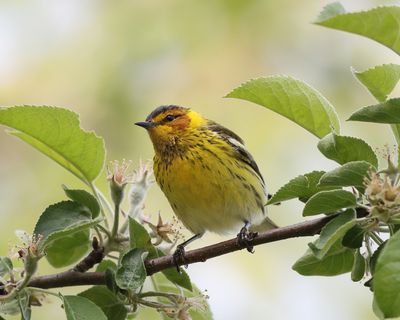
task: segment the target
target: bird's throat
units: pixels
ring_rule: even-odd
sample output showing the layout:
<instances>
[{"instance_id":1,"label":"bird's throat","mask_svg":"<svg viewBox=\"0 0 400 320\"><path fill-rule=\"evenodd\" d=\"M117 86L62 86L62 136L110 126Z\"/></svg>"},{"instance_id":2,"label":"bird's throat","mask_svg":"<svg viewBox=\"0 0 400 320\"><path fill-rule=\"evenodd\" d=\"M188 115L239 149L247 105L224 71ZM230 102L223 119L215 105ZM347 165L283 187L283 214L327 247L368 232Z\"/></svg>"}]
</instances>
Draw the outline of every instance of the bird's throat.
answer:
<instances>
[{"instance_id":1,"label":"bird's throat","mask_svg":"<svg viewBox=\"0 0 400 320\"><path fill-rule=\"evenodd\" d=\"M155 152L160 159L164 162L169 163L178 157L183 158L189 148L179 137L173 136L175 137L168 137L168 139L157 139L152 137L152 140Z\"/></svg>"}]
</instances>

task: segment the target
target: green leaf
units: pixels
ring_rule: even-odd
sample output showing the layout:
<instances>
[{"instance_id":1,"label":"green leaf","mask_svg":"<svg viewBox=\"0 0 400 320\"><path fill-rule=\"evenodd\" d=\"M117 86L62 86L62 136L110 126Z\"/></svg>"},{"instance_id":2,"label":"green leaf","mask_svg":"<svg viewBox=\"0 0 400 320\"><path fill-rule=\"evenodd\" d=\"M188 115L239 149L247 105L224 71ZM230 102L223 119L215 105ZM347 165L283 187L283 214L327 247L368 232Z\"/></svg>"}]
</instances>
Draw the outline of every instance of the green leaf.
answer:
<instances>
[{"instance_id":1,"label":"green leaf","mask_svg":"<svg viewBox=\"0 0 400 320\"><path fill-rule=\"evenodd\" d=\"M167 279L173 283L177 285L190 291L194 290L193 289L191 281L189 276L186 271L181 268L179 273L176 268L172 267L173 268L169 268L162 270L162 272ZM149 254L149 259L157 258L160 257L165 256L165 252L164 254L160 249L156 248L155 247L156 252Z\"/></svg>"},{"instance_id":2,"label":"green leaf","mask_svg":"<svg viewBox=\"0 0 400 320\"><path fill-rule=\"evenodd\" d=\"M143 248L149 250L155 250L152 244L151 245L151 240L150 236L146 230L143 225L136 221L134 218L128 217L129 221L129 223L130 245L131 249L138 248Z\"/></svg>"},{"instance_id":3,"label":"green leaf","mask_svg":"<svg viewBox=\"0 0 400 320\"><path fill-rule=\"evenodd\" d=\"M50 206L42 213L36 225L33 234L42 236L39 247L40 250L46 250L49 246L53 245L60 248L60 243L56 244L55 242L66 237L81 231L84 231L100 222L101 221L97 219L93 221L92 216L87 207L72 201L63 201ZM78 247L82 248L90 239L83 241L83 236L79 237L80 241L75 241L74 244ZM67 243L72 244L69 240L65 240Z\"/></svg>"},{"instance_id":4,"label":"green leaf","mask_svg":"<svg viewBox=\"0 0 400 320\"><path fill-rule=\"evenodd\" d=\"M231 98L236 98L250 101L265 107L293 121L318 137L321 138L332 131L332 129L338 133L340 132L340 125L338 117L335 110L328 100L324 97L316 90L302 81L285 76L271 76L248 81L225 96Z\"/></svg>"},{"instance_id":5,"label":"green leaf","mask_svg":"<svg viewBox=\"0 0 400 320\"><path fill-rule=\"evenodd\" d=\"M92 214L92 219L97 218L100 212L100 207L98 202L94 196L90 193L84 190L76 189L69 189L65 186L63 186L64 191L68 198L85 206L89 209Z\"/></svg>"},{"instance_id":6,"label":"green leaf","mask_svg":"<svg viewBox=\"0 0 400 320\"><path fill-rule=\"evenodd\" d=\"M309 244L310 248L318 259L322 259L333 245L335 243L338 241L342 241L343 237L346 233L356 222L356 214L354 209L349 209L344 212L340 214L329 222L321 229L320 236L314 243Z\"/></svg>"},{"instance_id":7,"label":"green leaf","mask_svg":"<svg viewBox=\"0 0 400 320\"><path fill-rule=\"evenodd\" d=\"M0 276L3 276L12 272L13 269L13 265L11 259L7 257L0 257Z\"/></svg>"},{"instance_id":8,"label":"green leaf","mask_svg":"<svg viewBox=\"0 0 400 320\"><path fill-rule=\"evenodd\" d=\"M319 185L321 187L338 187L353 186L359 190L359 191L363 192L364 188L364 183L363 185L364 178L367 174L368 170L372 167L370 163L363 161L352 161L354 162L349 162L340 167L326 173L320 178Z\"/></svg>"},{"instance_id":9,"label":"green leaf","mask_svg":"<svg viewBox=\"0 0 400 320\"><path fill-rule=\"evenodd\" d=\"M185 289L179 288L169 281L162 273L157 273L152 276L154 286L154 290L160 292L177 294L182 295L189 299L198 299L202 294L198 288L193 285L193 290L191 291ZM212 320L213 318L209 305L205 299L203 299L203 303L195 303L199 307L194 307L189 309L189 313L192 319L193 320ZM169 303L169 301L164 298L159 298L159 301L163 303ZM162 313L164 319L171 319L166 316Z\"/></svg>"},{"instance_id":10,"label":"green leaf","mask_svg":"<svg viewBox=\"0 0 400 320\"><path fill-rule=\"evenodd\" d=\"M387 240L379 246L374 252L371 257L370 262L370 270L372 275L374 275L377 262L383 250L387 243Z\"/></svg>"},{"instance_id":11,"label":"green leaf","mask_svg":"<svg viewBox=\"0 0 400 320\"><path fill-rule=\"evenodd\" d=\"M315 23L319 25L356 34L361 35L376 41L386 46L399 54L400 52L400 7L396 6L383 6L371 9L372 10L350 13L345 13L343 7L336 3L334 3L325 7Z\"/></svg>"},{"instance_id":12,"label":"green leaf","mask_svg":"<svg viewBox=\"0 0 400 320\"><path fill-rule=\"evenodd\" d=\"M310 248L299 260L298 259L292 267L292 269L302 275L307 276L317 275L324 276L333 276L349 272L352 268L354 260L354 250L346 248L341 245L341 241L337 241L336 243L331 246L331 247L322 259L318 259L313 253Z\"/></svg>"},{"instance_id":13,"label":"green leaf","mask_svg":"<svg viewBox=\"0 0 400 320\"><path fill-rule=\"evenodd\" d=\"M390 125L394 136L396 140L398 147L400 144L400 124L392 124ZM400 166L400 150L399 148L397 152L398 160L398 166Z\"/></svg>"},{"instance_id":14,"label":"green leaf","mask_svg":"<svg viewBox=\"0 0 400 320\"><path fill-rule=\"evenodd\" d=\"M393 124L400 123L400 98L396 98L385 101L386 102L375 105L365 107L360 109L351 115L348 120L353 121L369 122L378 123L382 123Z\"/></svg>"},{"instance_id":15,"label":"green leaf","mask_svg":"<svg viewBox=\"0 0 400 320\"><path fill-rule=\"evenodd\" d=\"M400 65L394 64L385 64L363 71L364 72L359 72L352 70L357 79L363 84L376 99L380 102L384 102L395 87L400 79Z\"/></svg>"},{"instance_id":16,"label":"green leaf","mask_svg":"<svg viewBox=\"0 0 400 320\"><path fill-rule=\"evenodd\" d=\"M135 248L125 253L120 262L120 266L119 267L116 274L116 282L119 288L125 289L136 290L142 286L146 278L146 271L144 261L148 253L141 249Z\"/></svg>"},{"instance_id":17,"label":"green leaf","mask_svg":"<svg viewBox=\"0 0 400 320\"><path fill-rule=\"evenodd\" d=\"M118 286L116 282L116 272L118 268L114 269L112 268L108 268L104 271L105 273L105 284L108 289L115 294L116 294L120 293L121 289Z\"/></svg>"},{"instance_id":18,"label":"green leaf","mask_svg":"<svg viewBox=\"0 0 400 320\"><path fill-rule=\"evenodd\" d=\"M339 14L341 14L345 13L345 9L344 8L340 2L335 2L330 4L329 4L324 7L322 12L319 15L317 19L317 21L323 21L333 17Z\"/></svg>"},{"instance_id":19,"label":"green leaf","mask_svg":"<svg viewBox=\"0 0 400 320\"><path fill-rule=\"evenodd\" d=\"M360 248L361 247L363 243L364 235L366 231L357 224L347 231L342 240L342 245L349 248L356 249Z\"/></svg>"},{"instance_id":20,"label":"green leaf","mask_svg":"<svg viewBox=\"0 0 400 320\"><path fill-rule=\"evenodd\" d=\"M20 308L18 302L18 300L14 299L13 300L5 302L0 302L0 312L1 314L12 315L19 314L20 312Z\"/></svg>"},{"instance_id":21,"label":"green leaf","mask_svg":"<svg viewBox=\"0 0 400 320\"><path fill-rule=\"evenodd\" d=\"M96 270L96 272L104 272L108 269L110 269L116 271L117 269L117 265L111 260L103 260L97 265Z\"/></svg>"},{"instance_id":22,"label":"green leaf","mask_svg":"<svg viewBox=\"0 0 400 320\"><path fill-rule=\"evenodd\" d=\"M108 320L125 320L127 315L127 310L123 304L119 300L115 294L114 294L108 289L104 286L95 286L78 294L78 296L83 297L88 299L94 303L99 306L106 316Z\"/></svg>"},{"instance_id":23,"label":"green leaf","mask_svg":"<svg viewBox=\"0 0 400 320\"><path fill-rule=\"evenodd\" d=\"M15 106L17 107L0 108L0 125L5 125L18 131L9 132L18 137L43 153L71 172L86 183L93 181L99 174L103 168L105 156L104 144L103 139L98 137L92 132L87 132L80 128L78 115L66 109L54 107L40 106Z\"/></svg>"},{"instance_id":24,"label":"green leaf","mask_svg":"<svg viewBox=\"0 0 400 320\"><path fill-rule=\"evenodd\" d=\"M400 316L400 249L399 251L400 243L400 232L397 232L390 238L384 247L377 261L375 269L373 288L374 288L374 296L379 307L386 318L394 318Z\"/></svg>"},{"instance_id":25,"label":"green leaf","mask_svg":"<svg viewBox=\"0 0 400 320\"><path fill-rule=\"evenodd\" d=\"M55 241L50 245L46 248L46 257L48 261L53 267L57 268L61 268L72 264L78 261L88 252L91 247L90 238L90 230L85 230L66 235Z\"/></svg>"},{"instance_id":26,"label":"green leaf","mask_svg":"<svg viewBox=\"0 0 400 320\"><path fill-rule=\"evenodd\" d=\"M279 189L267 203L269 205L292 199L297 198L305 202L313 195L318 192L324 189L333 189L331 188L318 188L317 186L320 179L325 172L323 171L315 171L299 176L291 180L286 184Z\"/></svg>"},{"instance_id":27,"label":"green leaf","mask_svg":"<svg viewBox=\"0 0 400 320\"><path fill-rule=\"evenodd\" d=\"M129 222L130 242L131 248L143 248L149 251L148 259L152 259L160 257L165 255L161 250L155 247L151 243L151 238L146 230L143 225L142 225L133 218L129 217ZM190 279L187 273L180 267L180 274L174 266L173 268L164 269L162 272L167 278L167 279L175 284L192 291L192 287Z\"/></svg>"},{"instance_id":28,"label":"green leaf","mask_svg":"<svg viewBox=\"0 0 400 320\"><path fill-rule=\"evenodd\" d=\"M46 240L51 234L72 226L78 225L82 222L87 222L92 221L91 214L86 206L84 206L79 203L72 201L63 201L58 203L51 205L47 207L40 217L36 225L34 230L34 234L43 236L42 241Z\"/></svg>"},{"instance_id":29,"label":"green leaf","mask_svg":"<svg viewBox=\"0 0 400 320\"><path fill-rule=\"evenodd\" d=\"M26 305L27 307L29 303L29 295L25 289L23 289L20 293L19 291L18 297L14 299L7 301L0 301L0 314L11 315L19 314L21 313L21 307L23 308L22 309L26 309Z\"/></svg>"},{"instance_id":30,"label":"green leaf","mask_svg":"<svg viewBox=\"0 0 400 320\"><path fill-rule=\"evenodd\" d=\"M25 291L20 292L22 293L17 294L17 299L21 315L21 319L24 320L30 320L31 318L31 314L32 312L29 300L29 294Z\"/></svg>"},{"instance_id":31,"label":"green leaf","mask_svg":"<svg viewBox=\"0 0 400 320\"><path fill-rule=\"evenodd\" d=\"M100 308L94 303L85 297L68 295L66 296L62 296L64 303L64 307L67 319L68 320L107 320L106 316Z\"/></svg>"},{"instance_id":32,"label":"green leaf","mask_svg":"<svg viewBox=\"0 0 400 320\"><path fill-rule=\"evenodd\" d=\"M364 141L360 139L352 137L346 136L340 136L332 132L319 141L318 148L322 154L329 159L333 160L343 165L344 164L353 161L364 161L368 162L375 167L379 166L378 165L378 161L376 155L370 146Z\"/></svg>"},{"instance_id":33,"label":"green leaf","mask_svg":"<svg viewBox=\"0 0 400 320\"><path fill-rule=\"evenodd\" d=\"M338 210L346 208L351 208L356 206L356 199L354 195L350 192L343 190L330 190L326 191L321 191L314 195L307 201L303 210L303 216L307 216L319 214L324 213L332 213Z\"/></svg>"},{"instance_id":34,"label":"green leaf","mask_svg":"<svg viewBox=\"0 0 400 320\"><path fill-rule=\"evenodd\" d=\"M373 300L372 307L374 313L377 317L377 318L381 320L385 319L385 318L382 312L376 302L376 301L375 297Z\"/></svg>"},{"instance_id":35,"label":"green leaf","mask_svg":"<svg viewBox=\"0 0 400 320\"><path fill-rule=\"evenodd\" d=\"M362 280L363 277L366 269L366 262L359 249L357 249L354 254L354 262L351 273L351 278L353 282L357 282L361 280Z\"/></svg>"}]
</instances>

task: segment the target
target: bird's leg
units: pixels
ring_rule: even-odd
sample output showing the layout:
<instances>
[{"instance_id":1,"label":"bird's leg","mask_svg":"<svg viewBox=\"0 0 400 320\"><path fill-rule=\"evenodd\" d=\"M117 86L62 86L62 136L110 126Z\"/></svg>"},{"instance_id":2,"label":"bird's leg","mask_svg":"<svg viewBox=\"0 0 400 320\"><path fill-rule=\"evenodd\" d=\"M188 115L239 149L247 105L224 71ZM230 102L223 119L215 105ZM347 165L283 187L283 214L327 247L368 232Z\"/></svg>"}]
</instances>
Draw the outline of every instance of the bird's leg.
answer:
<instances>
[{"instance_id":1,"label":"bird's leg","mask_svg":"<svg viewBox=\"0 0 400 320\"><path fill-rule=\"evenodd\" d=\"M198 233L200 234L196 234L187 240L182 243L178 245L174 253L173 254L173 261L176 267L178 272L180 273L180 269L179 267L180 265L185 263L185 247L192 242L202 237L203 233Z\"/></svg>"},{"instance_id":2,"label":"bird's leg","mask_svg":"<svg viewBox=\"0 0 400 320\"><path fill-rule=\"evenodd\" d=\"M257 235L259 233L255 232L250 232L249 229L250 224L249 221L245 221L244 220L245 224L241 229L237 236L237 241L239 245L241 245L245 246L248 252L253 253L254 253L254 247L250 243Z\"/></svg>"}]
</instances>

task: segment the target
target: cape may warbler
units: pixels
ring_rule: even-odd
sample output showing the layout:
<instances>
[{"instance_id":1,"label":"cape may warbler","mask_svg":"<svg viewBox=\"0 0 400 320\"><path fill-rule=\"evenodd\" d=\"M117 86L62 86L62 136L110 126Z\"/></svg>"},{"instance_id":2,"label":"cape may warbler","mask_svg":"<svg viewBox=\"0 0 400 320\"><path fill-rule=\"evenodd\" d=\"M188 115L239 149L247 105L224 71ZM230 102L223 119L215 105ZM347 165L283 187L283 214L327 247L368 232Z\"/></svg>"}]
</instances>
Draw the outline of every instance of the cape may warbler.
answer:
<instances>
[{"instance_id":1,"label":"cape may warbler","mask_svg":"<svg viewBox=\"0 0 400 320\"><path fill-rule=\"evenodd\" d=\"M185 246L193 240L202 236L206 230L218 233L226 233L233 230L239 230L240 226L244 226L238 236L238 240L244 242L249 239L248 226L260 225L264 229L276 227L274 223L266 217L266 209L267 195L264 181L258 167L250 153L245 149L243 140L232 131L214 122L203 117L191 109L173 105L157 107L147 118L145 122L137 122L136 125L146 128L150 136L155 150L154 163L154 173L158 184L166 196L176 215L189 230L195 234L192 238L179 245L173 257L183 257ZM252 246L247 245L248 251Z\"/></svg>"}]
</instances>

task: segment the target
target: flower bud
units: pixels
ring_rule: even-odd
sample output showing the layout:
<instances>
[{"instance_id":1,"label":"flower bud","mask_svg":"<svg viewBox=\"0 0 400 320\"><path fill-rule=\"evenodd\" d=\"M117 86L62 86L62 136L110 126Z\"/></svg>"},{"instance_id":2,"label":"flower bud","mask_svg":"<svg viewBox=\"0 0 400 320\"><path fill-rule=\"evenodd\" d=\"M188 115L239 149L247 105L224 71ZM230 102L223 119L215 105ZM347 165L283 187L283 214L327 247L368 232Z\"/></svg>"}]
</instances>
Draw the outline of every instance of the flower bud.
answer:
<instances>
[{"instance_id":1,"label":"flower bud","mask_svg":"<svg viewBox=\"0 0 400 320\"><path fill-rule=\"evenodd\" d=\"M111 197L115 205L120 205L124 197L124 190L125 186L129 183L131 178L131 173L126 173L132 161L127 161L123 159L121 164L116 160L111 162L109 167L107 168L108 172L107 178L110 184L110 191Z\"/></svg>"},{"instance_id":2,"label":"flower bud","mask_svg":"<svg viewBox=\"0 0 400 320\"><path fill-rule=\"evenodd\" d=\"M35 273L37 269L39 258L40 260L40 257L34 254L28 246L27 253L23 258L24 262L24 270L25 270L27 274L31 274L31 275Z\"/></svg>"},{"instance_id":3,"label":"flower bud","mask_svg":"<svg viewBox=\"0 0 400 320\"><path fill-rule=\"evenodd\" d=\"M150 161L144 164L140 163L139 169L135 171L133 177L132 182L132 186L129 193L129 216L133 218L141 217L145 199L147 195L149 189L154 182L154 180L152 177L152 165Z\"/></svg>"}]
</instances>

